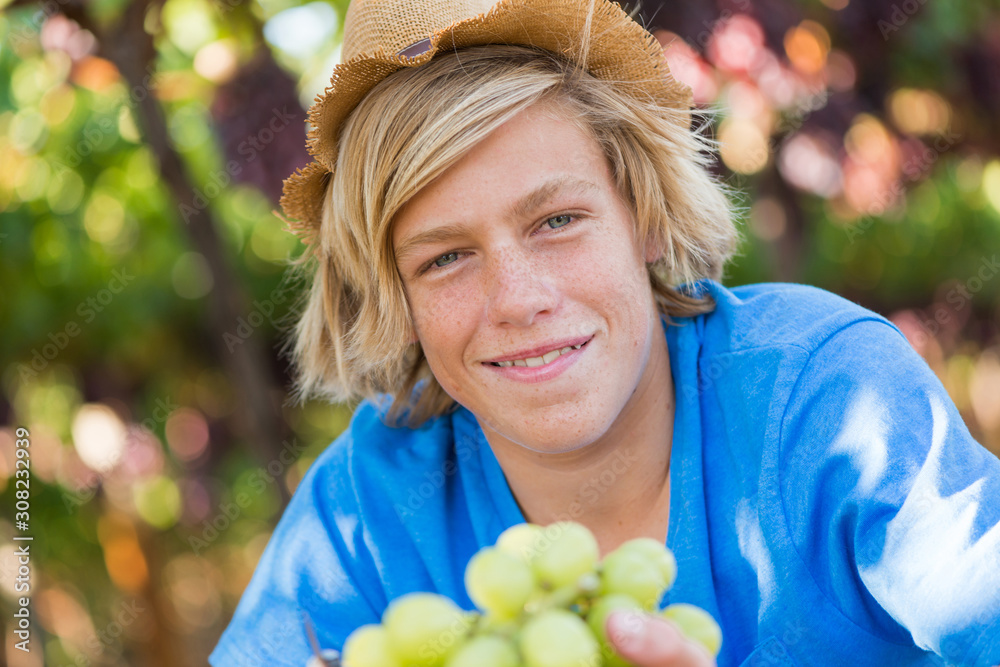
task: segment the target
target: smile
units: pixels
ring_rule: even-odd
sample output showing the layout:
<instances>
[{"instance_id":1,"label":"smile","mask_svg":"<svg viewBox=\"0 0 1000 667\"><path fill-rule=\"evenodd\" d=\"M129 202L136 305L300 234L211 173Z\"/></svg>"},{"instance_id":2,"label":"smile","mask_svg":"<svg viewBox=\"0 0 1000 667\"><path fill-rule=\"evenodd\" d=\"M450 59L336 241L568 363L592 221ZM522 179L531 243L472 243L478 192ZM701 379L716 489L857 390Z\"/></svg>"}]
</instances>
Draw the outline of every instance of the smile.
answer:
<instances>
[{"instance_id":1,"label":"smile","mask_svg":"<svg viewBox=\"0 0 1000 667\"><path fill-rule=\"evenodd\" d=\"M555 349L541 356L530 357L525 359L519 359L507 361L495 362L491 362L492 366L503 367L509 367L513 366L526 367L538 367L550 363L560 356L573 350L580 349L586 343L582 343L574 346L567 346L560 349Z\"/></svg>"}]
</instances>

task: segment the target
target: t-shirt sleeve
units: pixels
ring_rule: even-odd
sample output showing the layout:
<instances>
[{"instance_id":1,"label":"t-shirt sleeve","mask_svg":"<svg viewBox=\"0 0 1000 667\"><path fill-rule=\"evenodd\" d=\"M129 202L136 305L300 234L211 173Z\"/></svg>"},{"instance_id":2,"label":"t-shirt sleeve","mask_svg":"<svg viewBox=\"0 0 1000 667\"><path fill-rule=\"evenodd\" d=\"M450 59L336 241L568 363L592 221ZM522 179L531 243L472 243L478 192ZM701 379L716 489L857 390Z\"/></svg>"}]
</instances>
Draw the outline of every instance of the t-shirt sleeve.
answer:
<instances>
[{"instance_id":1,"label":"t-shirt sleeve","mask_svg":"<svg viewBox=\"0 0 1000 667\"><path fill-rule=\"evenodd\" d=\"M780 488L787 524L795 549L821 590L853 623L893 643L911 644L941 656L950 664L987 666L1000 664L1000 460L974 440L942 384L896 328L883 320L856 321L833 334L811 354L792 390L782 424L779 464Z\"/></svg>"},{"instance_id":2,"label":"t-shirt sleeve","mask_svg":"<svg viewBox=\"0 0 1000 667\"><path fill-rule=\"evenodd\" d=\"M353 497L351 492L349 475L336 472L345 470L345 450L339 440L313 466L301 482L278 524L239 603L232 620L208 661L215 667L273 665L304 667L313 652L306 632L305 619L307 614L322 649L340 649L351 631L362 624L379 622L379 616L369 600L373 593L365 589L376 585Z\"/></svg>"}]
</instances>

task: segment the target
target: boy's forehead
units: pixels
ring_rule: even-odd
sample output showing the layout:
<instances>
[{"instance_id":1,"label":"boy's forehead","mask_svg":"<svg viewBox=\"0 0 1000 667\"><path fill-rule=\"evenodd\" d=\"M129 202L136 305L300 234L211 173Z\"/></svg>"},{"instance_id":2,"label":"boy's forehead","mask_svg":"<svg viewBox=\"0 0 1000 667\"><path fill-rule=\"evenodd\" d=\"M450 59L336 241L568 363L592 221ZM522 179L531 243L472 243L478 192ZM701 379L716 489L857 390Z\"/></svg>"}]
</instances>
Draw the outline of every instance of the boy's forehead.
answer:
<instances>
[{"instance_id":1,"label":"boy's forehead","mask_svg":"<svg viewBox=\"0 0 1000 667\"><path fill-rule=\"evenodd\" d=\"M592 133L569 115L563 106L544 101L527 107L485 136L411 197L400 209L400 214L430 191L441 191L453 184L460 186L455 195L464 198L474 196L499 178L509 192L512 183L523 204L511 212L518 213L545 198L567 190L594 190L609 182L610 168L604 151ZM516 178L517 173L523 173L525 178Z\"/></svg>"}]
</instances>

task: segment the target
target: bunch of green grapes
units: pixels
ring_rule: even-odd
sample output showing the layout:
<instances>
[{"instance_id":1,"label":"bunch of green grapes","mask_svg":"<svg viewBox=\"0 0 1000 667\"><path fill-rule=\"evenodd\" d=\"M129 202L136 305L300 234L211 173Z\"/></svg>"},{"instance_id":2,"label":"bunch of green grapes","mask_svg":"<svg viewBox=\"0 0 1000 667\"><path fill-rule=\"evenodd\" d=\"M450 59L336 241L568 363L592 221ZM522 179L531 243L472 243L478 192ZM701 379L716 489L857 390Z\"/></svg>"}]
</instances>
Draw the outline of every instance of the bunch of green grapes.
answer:
<instances>
[{"instance_id":1,"label":"bunch of green grapes","mask_svg":"<svg viewBox=\"0 0 1000 667\"><path fill-rule=\"evenodd\" d=\"M482 549L468 563L464 579L470 597L481 612L465 612L446 597L430 593L413 593L398 598L388 606L380 625L365 625L354 631L344 644L343 667L626 667L630 664L614 651L605 632L605 620L613 610L631 610L637 613L657 613L675 623L686 636L702 644L712 655L717 655L722 641L720 628L708 613L690 604L673 604L657 612L663 594L674 582L677 564L670 550L653 539L639 538L626 542L600 561L597 541L587 528L574 522L561 522L545 527L522 523L503 532L495 546Z\"/></svg>"}]
</instances>

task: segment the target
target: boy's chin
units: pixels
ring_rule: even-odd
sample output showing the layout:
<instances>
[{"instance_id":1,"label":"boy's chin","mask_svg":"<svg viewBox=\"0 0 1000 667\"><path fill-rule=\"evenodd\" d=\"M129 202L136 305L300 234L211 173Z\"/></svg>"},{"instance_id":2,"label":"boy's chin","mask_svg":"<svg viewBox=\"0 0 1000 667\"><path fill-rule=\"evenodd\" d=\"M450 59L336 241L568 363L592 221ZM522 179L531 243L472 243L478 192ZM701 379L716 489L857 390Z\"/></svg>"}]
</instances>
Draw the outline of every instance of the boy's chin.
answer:
<instances>
[{"instance_id":1,"label":"boy's chin","mask_svg":"<svg viewBox=\"0 0 1000 667\"><path fill-rule=\"evenodd\" d=\"M603 429L595 427L591 429L586 428L578 422L574 423L554 423L550 421L543 426L526 424L522 423L517 428L497 432L506 440L522 448L536 453L556 455L579 451L584 449L592 444L600 438Z\"/></svg>"}]
</instances>

